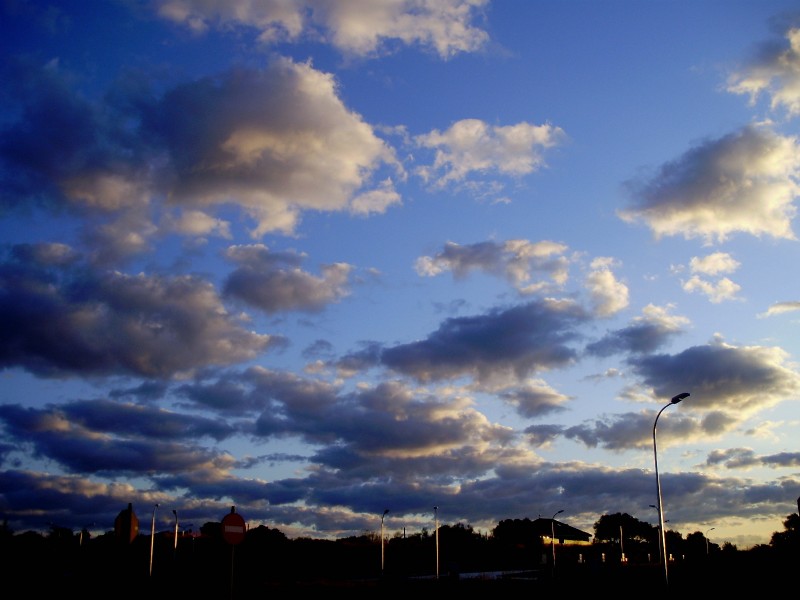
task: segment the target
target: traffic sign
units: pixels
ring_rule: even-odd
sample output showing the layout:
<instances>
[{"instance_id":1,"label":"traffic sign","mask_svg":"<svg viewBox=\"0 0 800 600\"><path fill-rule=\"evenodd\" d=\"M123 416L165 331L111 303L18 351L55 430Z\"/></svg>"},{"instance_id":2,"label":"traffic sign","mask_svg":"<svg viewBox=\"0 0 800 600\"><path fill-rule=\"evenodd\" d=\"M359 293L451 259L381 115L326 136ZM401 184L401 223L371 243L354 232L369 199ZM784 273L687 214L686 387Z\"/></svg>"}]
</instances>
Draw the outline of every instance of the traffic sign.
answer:
<instances>
[{"instance_id":1,"label":"traffic sign","mask_svg":"<svg viewBox=\"0 0 800 600\"><path fill-rule=\"evenodd\" d=\"M232 507L231 512L223 517L222 522L222 532L223 538L228 544L235 545L240 543L245 539L246 528L245 521L242 516L235 512L235 508Z\"/></svg>"}]
</instances>

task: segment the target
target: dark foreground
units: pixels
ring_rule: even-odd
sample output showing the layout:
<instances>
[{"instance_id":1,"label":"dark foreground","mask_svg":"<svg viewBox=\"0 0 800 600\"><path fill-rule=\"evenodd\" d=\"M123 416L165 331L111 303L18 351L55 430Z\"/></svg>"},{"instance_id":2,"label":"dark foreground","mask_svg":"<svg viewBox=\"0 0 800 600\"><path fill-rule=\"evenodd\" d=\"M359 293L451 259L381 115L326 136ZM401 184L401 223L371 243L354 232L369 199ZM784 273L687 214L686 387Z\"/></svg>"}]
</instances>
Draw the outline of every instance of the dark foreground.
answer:
<instances>
[{"instance_id":1,"label":"dark foreground","mask_svg":"<svg viewBox=\"0 0 800 600\"><path fill-rule=\"evenodd\" d=\"M548 570L508 574L493 573L421 578L393 578L354 580L306 580L260 581L252 573L240 580L215 573L180 581L155 577L123 582L115 581L53 582L57 588L49 591L63 594L73 592L84 598L147 598L151 600L195 597L228 599L281 598L311 594L315 597L375 598L380 596L401 594L414 600L441 594L491 598L500 595L506 598L520 598L543 594L559 597L583 595L611 594L616 598L673 598L677 595L699 595L737 597L749 590L757 589L770 590L793 589L795 579L788 571L788 565L770 564L750 565L700 563L693 565L675 565L670 568L668 583L661 565L573 565L555 573Z\"/></svg>"}]
</instances>

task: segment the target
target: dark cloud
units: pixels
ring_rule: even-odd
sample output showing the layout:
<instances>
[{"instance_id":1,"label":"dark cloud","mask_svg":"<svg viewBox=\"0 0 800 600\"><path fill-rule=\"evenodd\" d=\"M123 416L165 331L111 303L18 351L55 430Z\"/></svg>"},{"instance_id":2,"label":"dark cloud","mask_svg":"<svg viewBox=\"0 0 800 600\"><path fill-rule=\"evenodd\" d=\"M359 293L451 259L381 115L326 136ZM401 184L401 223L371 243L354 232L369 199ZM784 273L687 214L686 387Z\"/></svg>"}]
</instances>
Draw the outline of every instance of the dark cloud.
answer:
<instances>
[{"instance_id":1,"label":"dark cloud","mask_svg":"<svg viewBox=\"0 0 800 600\"><path fill-rule=\"evenodd\" d=\"M316 277L297 268L303 257L290 253L271 253L265 245L243 246L229 248L225 256L239 266L227 276L223 292L228 296L236 298L269 314L295 310L300 311L319 312L332 302L336 302L349 294L348 285L352 266L341 263L322 266L322 277Z\"/></svg>"},{"instance_id":2,"label":"dark cloud","mask_svg":"<svg viewBox=\"0 0 800 600\"><path fill-rule=\"evenodd\" d=\"M41 376L102 376L126 374L166 378L207 366L231 364L254 357L281 340L246 330L225 310L212 286L207 282L192 276L171 277L138 275L129 276L118 272L92 272L85 269L60 269L31 260L21 260L22 254L0 263L0 323L4 332L0 345L0 367L18 366Z\"/></svg>"},{"instance_id":3,"label":"dark cloud","mask_svg":"<svg viewBox=\"0 0 800 600\"><path fill-rule=\"evenodd\" d=\"M574 328L589 318L578 305L568 302L536 301L505 309L495 309L484 315L446 319L438 329L422 341L386 348L381 355L381 362L389 368L422 381L433 381L468 376L481 380L489 380L499 375L511 375L522 378L531 373L566 366L577 358L577 353L569 344L578 338Z\"/></svg>"},{"instance_id":4,"label":"dark cloud","mask_svg":"<svg viewBox=\"0 0 800 600\"><path fill-rule=\"evenodd\" d=\"M655 396L666 400L683 391L689 391L692 397L685 402L694 409L704 411L723 410L732 415L747 415L758 409L770 406L796 393L800 388L800 376L786 364L787 356L780 348L759 346L737 347L719 342L713 344L688 348L674 355L665 354L631 357L628 362L642 382L653 390Z\"/></svg>"},{"instance_id":5,"label":"dark cloud","mask_svg":"<svg viewBox=\"0 0 800 600\"><path fill-rule=\"evenodd\" d=\"M110 402L90 402L63 406L57 409L39 410L13 405L0 405L0 416L7 434L32 450L33 454L47 459L71 472L118 476L127 476L177 472L188 470L225 468L231 461L230 457L198 445L175 442L176 439L192 439L197 436L199 426L203 435L212 434L220 440L232 433L224 426L205 421L170 415L164 411L134 406L120 406Z\"/></svg>"}]
</instances>

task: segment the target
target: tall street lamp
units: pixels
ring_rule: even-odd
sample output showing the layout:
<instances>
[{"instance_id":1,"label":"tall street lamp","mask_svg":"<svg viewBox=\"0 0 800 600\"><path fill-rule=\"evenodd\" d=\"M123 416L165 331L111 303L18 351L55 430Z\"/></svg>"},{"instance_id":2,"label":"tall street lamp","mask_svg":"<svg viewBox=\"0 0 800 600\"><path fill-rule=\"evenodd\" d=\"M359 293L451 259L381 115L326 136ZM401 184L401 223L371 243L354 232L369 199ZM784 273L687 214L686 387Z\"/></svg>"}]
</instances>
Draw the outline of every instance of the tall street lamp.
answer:
<instances>
[{"instance_id":1,"label":"tall street lamp","mask_svg":"<svg viewBox=\"0 0 800 600\"><path fill-rule=\"evenodd\" d=\"M384 520L385 516L389 513L389 509L385 509L381 517L381 534L380 532L381 538L381 576L384 572Z\"/></svg>"},{"instance_id":2,"label":"tall street lamp","mask_svg":"<svg viewBox=\"0 0 800 600\"><path fill-rule=\"evenodd\" d=\"M661 550L666 586L669 582L668 577L668 557L665 540L663 504L657 459L657 445L656 430L658 419L663 411L672 404L676 404L691 395L688 392L684 392L673 397L670 402L663 407L658 413L655 419L653 427L653 436L654 456L655 472L657 483L657 491Z\"/></svg>"},{"instance_id":3,"label":"tall street lamp","mask_svg":"<svg viewBox=\"0 0 800 600\"><path fill-rule=\"evenodd\" d=\"M555 570L555 565L556 557L555 546L554 527L555 517L559 514L564 512L563 509L556 512L551 519L551 541L552 559L552 563L553 573Z\"/></svg>"},{"instance_id":4,"label":"tall street lamp","mask_svg":"<svg viewBox=\"0 0 800 600\"><path fill-rule=\"evenodd\" d=\"M79 546L82 546L82 542L84 537L84 533L88 533L88 528L94 526L96 522L92 522L92 523L86 525L81 529L79 537Z\"/></svg>"},{"instance_id":5,"label":"tall street lamp","mask_svg":"<svg viewBox=\"0 0 800 600\"><path fill-rule=\"evenodd\" d=\"M174 532L174 557L177 553L178 535L178 530L179 526L177 510L173 509L172 511L175 517Z\"/></svg>"},{"instance_id":6,"label":"tall street lamp","mask_svg":"<svg viewBox=\"0 0 800 600\"><path fill-rule=\"evenodd\" d=\"M706 531L705 538L707 555L709 555L709 541L707 536L709 532L715 529L715 527L713 527Z\"/></svg>"},{"instance_id":7,"label":"tall street lamp","mask_svg":"<svg viewBox=\"0 0 800 600\"><path fill-rule=\"evenodd\" d=\"M662 543L660 532L660 524L656 524L657 534L658 556L659 563L662 559L662 552L661 541ZM648 506L653 508L660 514L658 506L652 504Z\"/></svg>"},{"instance_id":8,"label":"tall street lamp","mask_svg":"<svg viewBox=\"0 0 800 600\"><path fill-rule=\"evenodd\" d=\"M154 543L155 525L155 517L156 509L160 506L156 503L153 508L151 524L150 554L149 571L149 575L152 576L153 564Z\"/></svg>"},{"instance_id":9,"label":"tall street lamp","mask_svg":"<svg viewBox=\"0 0 800 600\"><path fill-rule=\"evenodd\" d=\"M435 540L436 562L436 579L439 580L439 539L438 510L438 506L434 506L435 526Z\"/></svg>"}]
</instances>

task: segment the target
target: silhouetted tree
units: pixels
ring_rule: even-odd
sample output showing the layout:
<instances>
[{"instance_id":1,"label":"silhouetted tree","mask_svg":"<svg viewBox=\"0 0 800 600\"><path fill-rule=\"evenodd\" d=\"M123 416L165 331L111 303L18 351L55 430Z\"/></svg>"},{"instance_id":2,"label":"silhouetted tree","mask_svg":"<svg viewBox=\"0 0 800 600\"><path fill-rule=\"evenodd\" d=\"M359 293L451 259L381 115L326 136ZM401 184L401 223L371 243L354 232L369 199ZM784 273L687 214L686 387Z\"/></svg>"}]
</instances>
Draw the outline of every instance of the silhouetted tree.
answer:
<instances>
[{"instance_id":1,"label":"silhouetted tree","mask_svg":"<svg viewBox=\"0 0 800 600\"><path fill-rule=\"evenodd\" d=\"M780 532L773 532L769 544L773 548L783 553L800 553L800 515L794 513L790 513L783 522L784 527L784 531Z\"/></svg>"}]
</instances>

